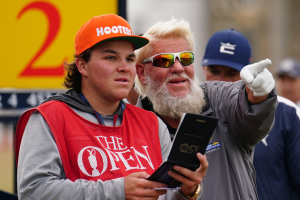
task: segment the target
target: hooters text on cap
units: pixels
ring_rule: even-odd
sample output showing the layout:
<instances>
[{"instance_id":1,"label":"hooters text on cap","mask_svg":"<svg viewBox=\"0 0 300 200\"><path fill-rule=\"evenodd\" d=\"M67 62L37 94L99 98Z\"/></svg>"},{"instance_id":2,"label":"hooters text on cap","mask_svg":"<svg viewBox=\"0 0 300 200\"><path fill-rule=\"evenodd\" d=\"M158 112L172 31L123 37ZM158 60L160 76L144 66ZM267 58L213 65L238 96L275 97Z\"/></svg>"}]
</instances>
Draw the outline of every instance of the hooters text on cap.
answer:
<instances>
[{"instance_id":1,"label":"hooters text on cap","mask_svg":"<svg viewBox=\"0 0 300 200\"><path fill-rule=\"evenodd\" d=\"M107 27L102 28L104 27L96 28L96 30L97 36L104 35L104 34L119 33L123 33L127 35L131 35L131 30L128 28L124 26L111 26L113 27L105 26Z\"/></svg>"}]
</instances>

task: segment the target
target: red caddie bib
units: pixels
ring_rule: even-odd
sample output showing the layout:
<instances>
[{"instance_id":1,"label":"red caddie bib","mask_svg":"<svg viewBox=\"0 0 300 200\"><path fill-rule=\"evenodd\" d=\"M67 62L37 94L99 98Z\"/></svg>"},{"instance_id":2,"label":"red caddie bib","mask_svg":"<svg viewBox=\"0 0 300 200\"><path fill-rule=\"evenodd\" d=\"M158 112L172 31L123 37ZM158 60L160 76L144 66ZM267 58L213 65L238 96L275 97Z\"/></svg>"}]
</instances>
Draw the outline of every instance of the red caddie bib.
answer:
<instances>
[{"instance_id":1,"label":"red caddie bib","mask_svg":"<svg viewBox=\"0 0 300 200\"><path fill-rule=\"evenodd\" d=\"M73 181L77 179L96 180L100 179L103 181L126 176L134 172L145 171L151 175L159 166L162 162L160 143L158 129L158 120L154 113L144 110L129 104L126 105L121 126L113 127L96 124L85 119L77 114L68 106L65 103L57 101L50 101L28 111L21 116L17 126L16 135L16 159L18 163L19 150L22 137L27 123L31 114L36 110L40 112L48 124L53 135L59 151L65 173L67 178Z\"/></svg>"}]
</instances>

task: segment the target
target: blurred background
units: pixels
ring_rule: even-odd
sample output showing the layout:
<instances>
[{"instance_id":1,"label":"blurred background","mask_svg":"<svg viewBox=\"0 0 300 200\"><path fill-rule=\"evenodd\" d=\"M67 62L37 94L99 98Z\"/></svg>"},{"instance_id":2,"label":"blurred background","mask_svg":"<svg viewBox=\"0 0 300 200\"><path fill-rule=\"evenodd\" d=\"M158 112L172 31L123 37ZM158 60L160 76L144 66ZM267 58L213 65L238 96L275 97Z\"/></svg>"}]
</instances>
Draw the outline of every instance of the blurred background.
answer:
<instances>
[{"instance_id":1,"label":"blurred background","mask_svg":"<svg viewBox=\"0 0 300 200\"><path fill-rule=\"evenodd\" d=\"M281 60L286 57L293 57L300 58L300 11L300 0L127 0L127 17L135 34L141 34L147 30L152 25L158 21L163 21L170 20L173 16L178 19L184 18L189 21L196 38L196 45L195 66L198 78L203 81L201 61L203 56L206 44L212 34L223 29L233 28L239 31L248 38L252 46L252 62L256 62L268 58L272 60L273 65L269 68L272 73L275 73L278 65Z\"/></svg>"},{"instance_id":2,"label":"blurred background","mask_svg":"<svg viewBox=\"0 0 300 200\"><path fill-rule=\"evenodd\" d=\"M127 19L131 25L133 33L137 35L142 34L156 22L169 20L173 17L189 21L196 40L195 65L196 74L201 82L203 80L201 61L207 41L213 33L223 29L233 28L241 32L249 39L252 46L252 62L257 62L263 59L268 58L272 60L272 66L268 69L275 75L279 62L286 57L294 57L300 59L300 0L294 0L109 0L92 0L84 2L78 0L68 1L51 0L47 1L23 0L17 1L0 1L0 18L1 26L0 41L2 62L0 76L0 190L12 193L16 193L15 182L15 169L13 145L15 127L19 116L27 109L37 105L49 96L63 89L62 85L64 73L63 68L63 61L72 61L74 52L74 38L77 31L82 25L93 16L110 13L116 13Z\"/></svg>"}]
</instances>

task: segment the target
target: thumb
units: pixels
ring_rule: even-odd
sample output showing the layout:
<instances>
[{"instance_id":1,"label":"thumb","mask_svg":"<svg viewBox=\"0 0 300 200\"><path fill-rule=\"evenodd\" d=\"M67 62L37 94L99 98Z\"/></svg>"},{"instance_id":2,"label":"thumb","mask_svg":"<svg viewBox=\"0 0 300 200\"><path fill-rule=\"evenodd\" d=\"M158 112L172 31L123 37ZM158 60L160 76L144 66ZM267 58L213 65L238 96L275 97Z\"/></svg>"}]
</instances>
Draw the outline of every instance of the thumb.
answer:
<instances>
[{"instance_id":1,"label":"thumb","mask_svg":"<svg viewBox=\"0 0 300 200\"><path fill-rule=\"evenodd\" d=\"M249 70L252 74L255 77L266 68L272 63L270 59L267 58L267 59L261 61L250 65L248 66Z\"/></svg>"}]
</instances>

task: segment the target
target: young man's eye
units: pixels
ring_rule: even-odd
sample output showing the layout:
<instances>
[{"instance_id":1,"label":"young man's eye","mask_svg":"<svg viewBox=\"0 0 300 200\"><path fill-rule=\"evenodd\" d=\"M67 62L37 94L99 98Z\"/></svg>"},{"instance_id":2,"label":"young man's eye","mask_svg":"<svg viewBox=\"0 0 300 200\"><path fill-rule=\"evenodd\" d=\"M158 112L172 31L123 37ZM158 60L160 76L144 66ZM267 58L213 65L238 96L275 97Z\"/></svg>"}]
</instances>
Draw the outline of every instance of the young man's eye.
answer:
<instances>
[{"instance_id":1,"label":"young man's eye","mask_svg":"<svg viewBox=\"0 0 300 200\"><path fill-rule=\"evenodd\" d=\"M132 62L134 62L134 59L132 58L127 58L127 61Z\"/></svg>"},{"instance_id":2,"label":"young man's eye","mask_svg":"<svg viewBox=\"0 0 300 200\"><path fill-rule=\"evenodd\" d=\"M106 59L110 60L114 60L116 58L113 56L107 56Z\"/></svg>"}]
</instances>

